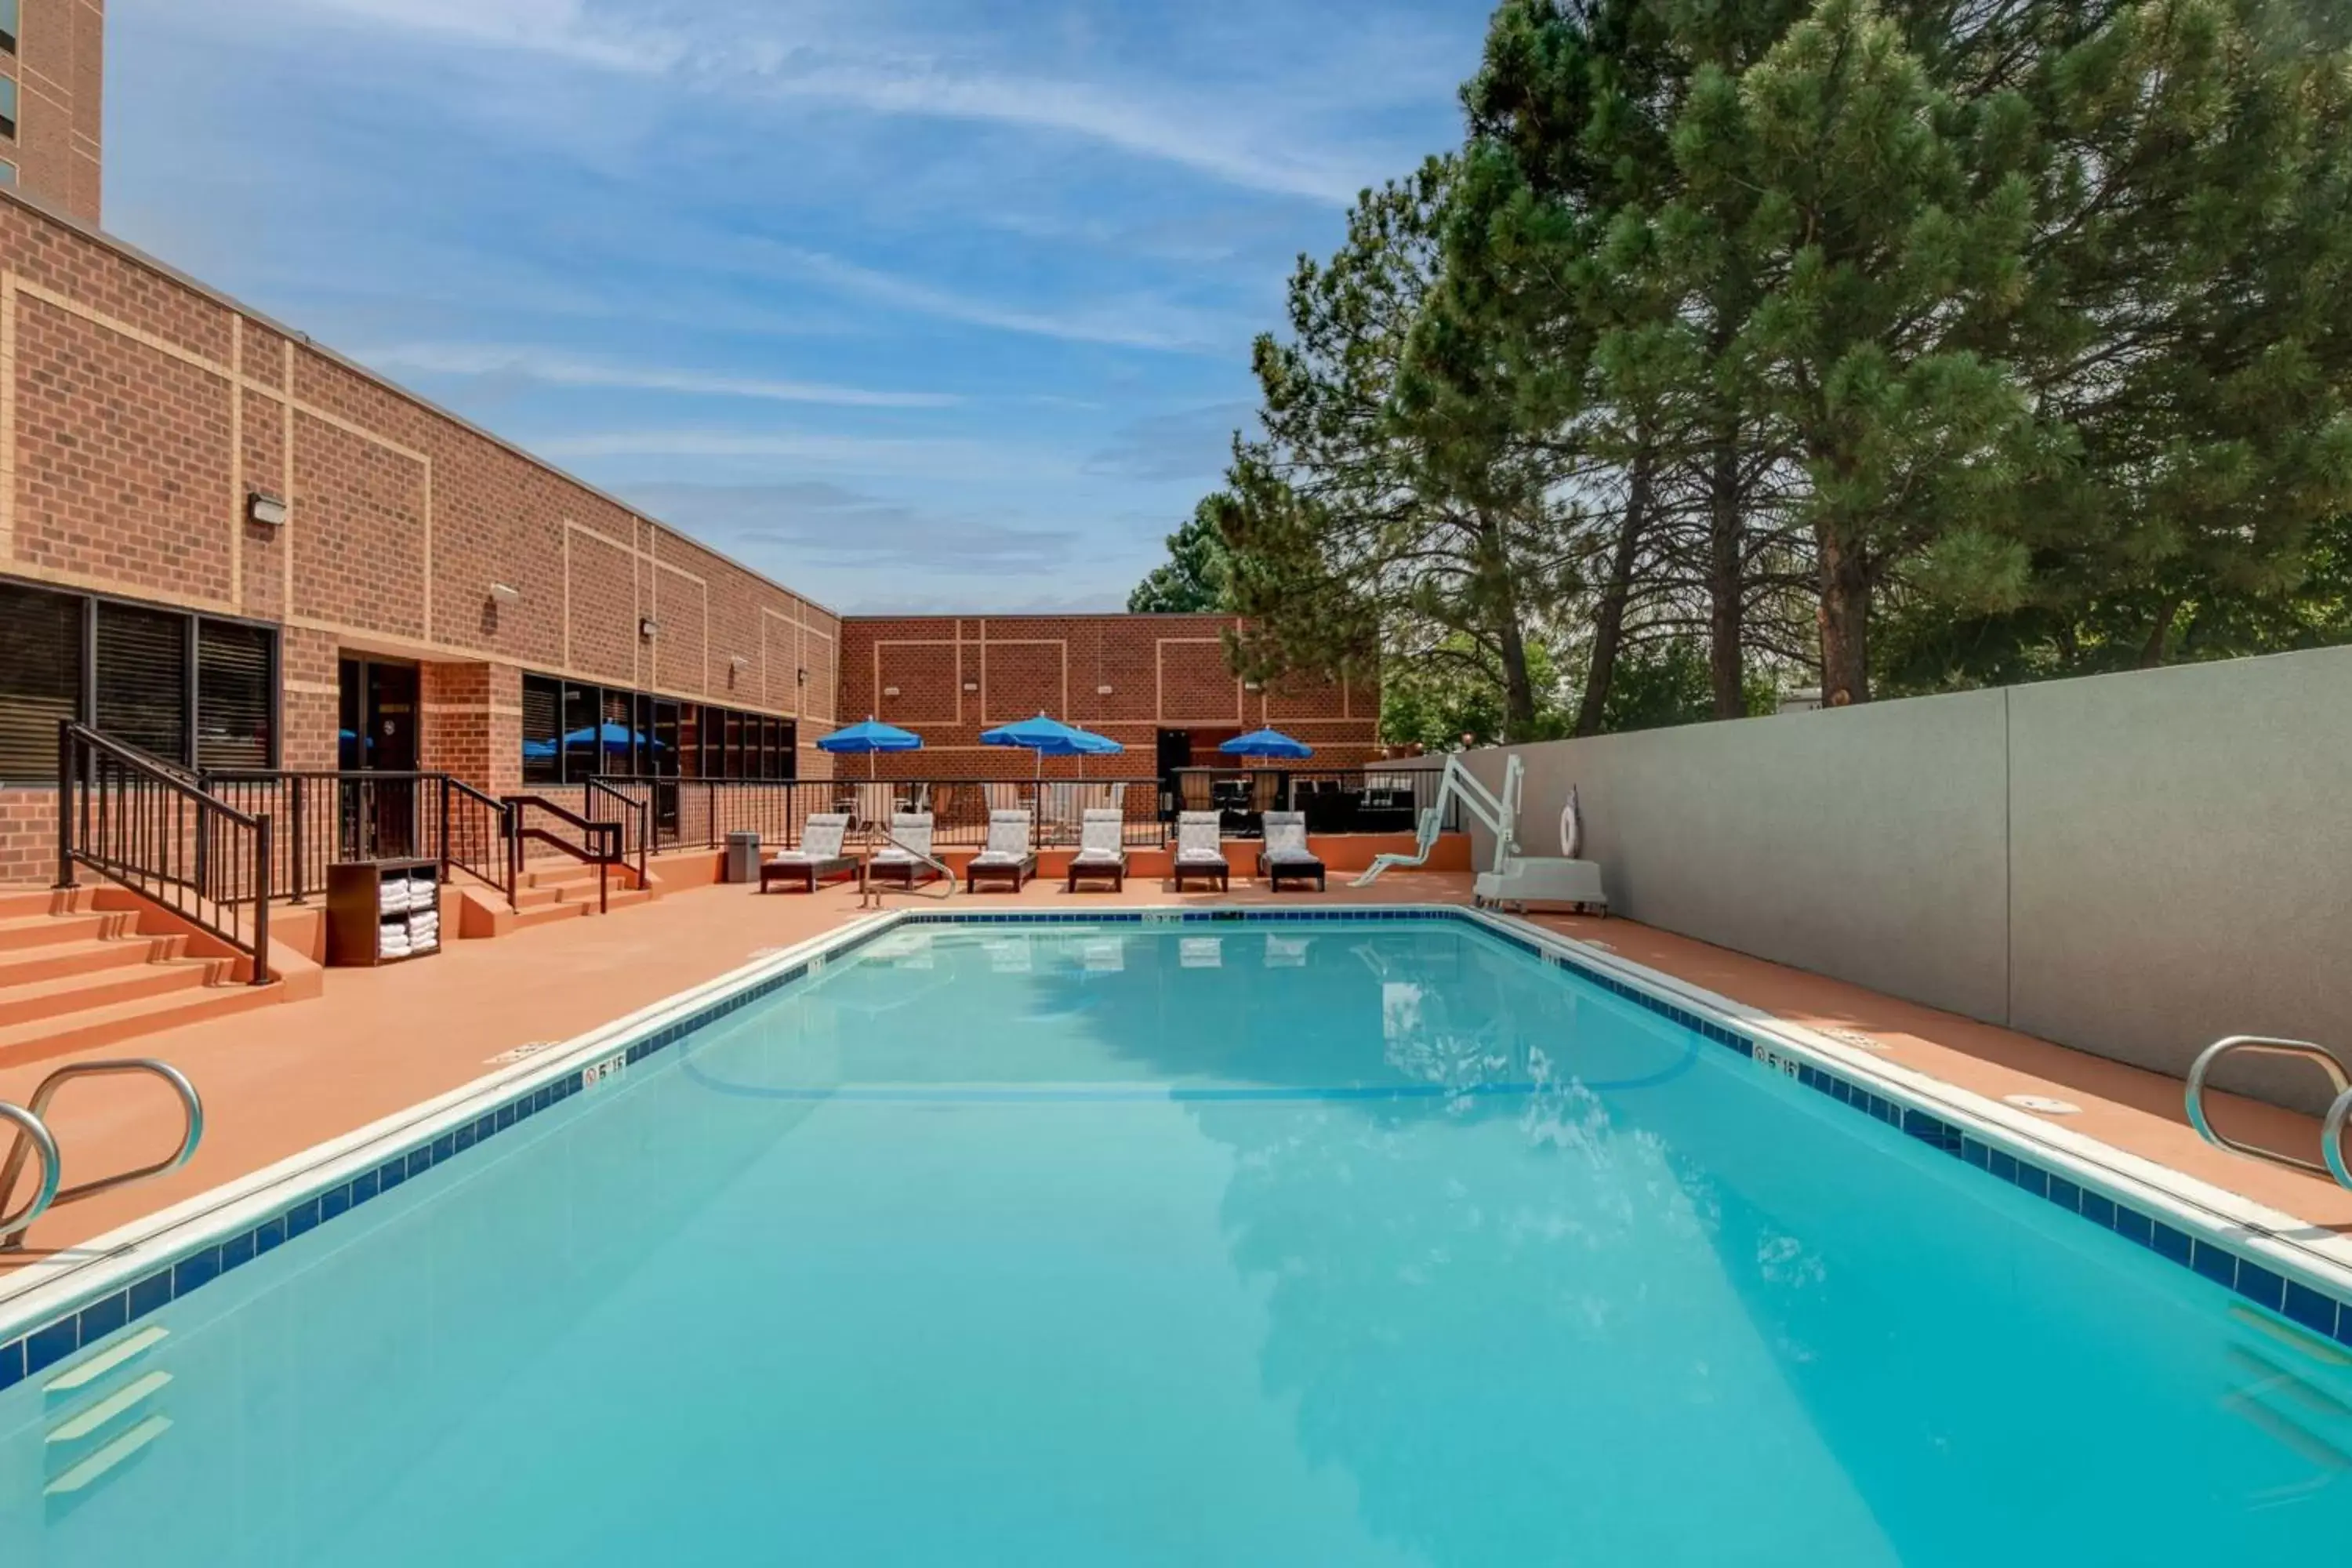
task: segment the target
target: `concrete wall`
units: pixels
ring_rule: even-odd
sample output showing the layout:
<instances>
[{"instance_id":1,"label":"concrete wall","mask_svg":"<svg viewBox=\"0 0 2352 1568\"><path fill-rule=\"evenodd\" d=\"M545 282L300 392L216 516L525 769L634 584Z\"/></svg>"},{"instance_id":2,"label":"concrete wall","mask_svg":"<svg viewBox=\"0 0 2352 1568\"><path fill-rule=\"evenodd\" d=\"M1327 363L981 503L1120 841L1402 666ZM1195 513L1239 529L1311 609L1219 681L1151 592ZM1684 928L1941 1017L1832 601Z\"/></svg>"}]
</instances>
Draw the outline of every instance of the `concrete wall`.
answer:
<instances>
[{"instance_id":1,"label":"concrete wall","mask_svg":"<svg viewBox=\"0 0 2352 1568\"><path fill-rule=\"evenodd\" d=\"M2352 647L1519 748L1528 770L1520 841L1532 853L1557 853L1557 817L1571 783L1580 788L1591 858L1603 864L1614 909L1643 922L2178 1076L2213 1037L2242 1031L2316 1038L2352 1057ZM2296 1071L2235 1079L2232 1085L2310 1108L2325 1100ZM1470 759L1481 778L1499 782L1503 751Z\"/></svg>"}]
</instances>

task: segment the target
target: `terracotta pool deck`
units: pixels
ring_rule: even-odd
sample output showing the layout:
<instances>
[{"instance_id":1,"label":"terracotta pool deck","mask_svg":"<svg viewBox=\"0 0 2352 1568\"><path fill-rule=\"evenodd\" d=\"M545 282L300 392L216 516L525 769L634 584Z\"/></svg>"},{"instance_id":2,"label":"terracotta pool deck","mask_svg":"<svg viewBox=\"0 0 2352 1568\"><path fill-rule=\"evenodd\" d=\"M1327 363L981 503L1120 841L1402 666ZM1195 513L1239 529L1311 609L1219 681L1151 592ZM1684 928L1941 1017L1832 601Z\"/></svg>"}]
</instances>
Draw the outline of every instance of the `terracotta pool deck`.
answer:
<instances>
[{"instance_id":1,"label":"terracotta pool deck","mask_svg":"<svg viewBox=\"0 0 2352 1568\"><path fill-rule=\"evenodd\" d=\"M49 1255L484 1076L499 1052L578 1035L742 965L759 952L817 937L859 915L857 894L844 885L808 897L721 885L684 890L604 917L566 921L491 941L456 942L434 959L381 969L333 971L321 997L213 1019L87 1056L155 1055L185 1070L205 1098L208 1131L197 1157L173 1176L58 1210L36 1226L16 1263ZM2177 1080L1620 920L1538 916L1538 923L1806 1026L1870 1036L1883 1058L1991 1099L2023 1093L2053 1096L2082 1107L2063 1126L2327 1229L2352 1231L2352 1194L2315 1177L2231 1155L2204 1144L2186 1124ZM1468 876L1394 874L1367 890L1334 883L1328 894L1272 893L1237 878L1230 894L1170 894L1159 881L1131 881L1124 894L1065 892L1058 882L954 900L955 910L1403 903L1468 903ZM159 1156L175 1121L165 1091L84 1086L59 1098L49 1118L67 1156L68 1182ZM2315 1152L2319 1130L2312 1119L2217 1094L2216 1119L2229 1131L2278 1147ZM24 1100L56 1059L0 1069L0 1100ZM890 908L939 908L936 900L895 895Z\"/></svg>"}]
</instances>

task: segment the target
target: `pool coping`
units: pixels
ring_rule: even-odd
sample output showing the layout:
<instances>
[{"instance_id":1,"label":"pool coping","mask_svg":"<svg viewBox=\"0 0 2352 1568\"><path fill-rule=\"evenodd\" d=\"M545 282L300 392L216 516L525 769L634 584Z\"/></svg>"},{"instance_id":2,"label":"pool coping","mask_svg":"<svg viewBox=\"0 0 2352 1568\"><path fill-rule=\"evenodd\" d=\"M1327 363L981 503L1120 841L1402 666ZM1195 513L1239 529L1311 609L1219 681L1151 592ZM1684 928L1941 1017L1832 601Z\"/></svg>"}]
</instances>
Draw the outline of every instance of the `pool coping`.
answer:
<instances>
[{"instance_id":1,"label":"pool coping","mask_svg":"<svg viewBox=\"0 0 2352 1568\"><path fill-rule=\"evenodd\" d=\"M2319 1338L2352 1345L2352 1240L2110 1145L1527 920L1454 904L1302 905L1288 907L1150 906L1078 911L900 910L864 917L762 957L447 1091L26 1267L0 1285L0 1390L47 1371L181 1296L608 1079L712 1022L898 929L932 925L1252 925L1417 921L1467 922L1552 965L1575 973L1752 1061L2169 1258Z\"/></svg>"}]
</instances>

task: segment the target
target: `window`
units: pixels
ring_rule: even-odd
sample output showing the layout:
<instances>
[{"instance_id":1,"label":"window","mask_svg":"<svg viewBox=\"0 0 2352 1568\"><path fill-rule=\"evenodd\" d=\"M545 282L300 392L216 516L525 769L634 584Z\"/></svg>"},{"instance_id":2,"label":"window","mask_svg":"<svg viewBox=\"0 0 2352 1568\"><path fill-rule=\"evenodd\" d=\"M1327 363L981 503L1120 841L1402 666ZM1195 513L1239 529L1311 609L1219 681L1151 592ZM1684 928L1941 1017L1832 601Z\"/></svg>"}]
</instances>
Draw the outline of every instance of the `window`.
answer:
<instances>
[{"instance_id":1,"label":"window","mask_svg":"<svg viewBox=\"0 0 2352 1568\"><path fill-rule=\"evenodd\" d=\"M168 763L184 767L257 769L277 765L278 633L268 626L0 581L0 783L54 782L57 772L57 724L74 719Z\"/></svg>"},{"instance_id":2,"label":"window","mask_svg":"<svg viewBox=\"0 0 2352 1568\"><path fill-rule=\"evenodd\" d=\"M0 583L0 781L54 780L57 775L59 722L79 718L83 686L83 626L85 600Z\"/></svg>"},{"instance_id":3,"label":"window","mask_svg":"<svg viewBox=\"0 0 2352 1568\"><path fill-rule=\"evenodd\" d=\"M0 160L0 186L15 186L17 183L17 169L14 163L5 160Z\"/></svg>"},{"instance_id":4,"label":"window","mask_svg":"<svg viewBox=\"0 0 2352 1568\"><path fill-rule=\"evenodd\" d=\"M795 777L795 721L703 705L677 703L642 693L564 681L552 677L526 674L523 678L522 775L525 784L579 784L593 776L789 779Z\"/></svg>"},{"instance_id":5,"label":"window","mask_svg":"<svg viewBox=\"0 0 2352 1568\"><path fill-rule=\"evenodd\" d=\"M11 53L16 52L20 20L20 0L0 0L0 48Z\"/></svg>"},{"instance_id":6,"label":"window","mask_svg":"<svg viewBox=\"0 0 2352 1568\"><path fill-rule=\"evenodd\" d=\"M274 754L275 679L274 637L263 627L206 619L198 623L196 765L205 769L268 769Z\"/></svg>"},{"instance_id":7,"label":"window","mask_svg":"<svg viewBox=\"0 0 2352 1568\"><path fill-rule=\"evenodd\" d=\"M14 139L19 131L17 123L19 84L14 77L0 77L0 135Z\"/></svg>"},{"instance_id":8,"label":"window","mask_svg":"<svg viewBox=\"0 0 2352 1568\"><path fill-rule=\"evenodd\" d=\"M522 781L527 784L560 784L563 773L561 753L562 683L545 677L525 676L522 682Z\"/></svg>"},{"instance_id":9,"label":"window","mask_svg":"<svg viewBox=\"0 0 2352 1568\"><path fill-rule=\"evenodd\" d=\"M189 616L108 602L97 605L94 729L166 761L185 763L188 747Z\"/></svg>"}]
</instances>

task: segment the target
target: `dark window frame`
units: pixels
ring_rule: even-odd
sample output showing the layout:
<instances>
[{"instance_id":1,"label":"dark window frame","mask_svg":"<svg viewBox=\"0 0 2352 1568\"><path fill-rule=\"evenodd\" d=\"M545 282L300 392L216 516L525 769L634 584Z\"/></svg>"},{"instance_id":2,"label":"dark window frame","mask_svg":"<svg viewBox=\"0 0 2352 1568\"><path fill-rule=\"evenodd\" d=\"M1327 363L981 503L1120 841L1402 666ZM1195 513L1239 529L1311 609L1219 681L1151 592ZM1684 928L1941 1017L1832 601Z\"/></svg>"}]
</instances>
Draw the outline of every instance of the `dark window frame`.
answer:
<instances>
[{"instance_id":1,"label":"dark window frame","mask_svg":"<svg viewBox=\"0 0 2352 1568\"><path fill-rule=\"evenodd\" d=\"M121 595L0 574L0 585L47 595L75 603L79 616L80 690L77 693L75 721L107 734L96 722L99 687L98 622L101 605L179 618L184 655L184 719L180 754L161 760L193 772L200 771L203 673L201 626L208 623L261 633L267 643L266 670L268 736L266 770L282 766L284 711L284 630L278 623L250 617L221 615ZM58 782L52 773L31 778L0 777L0 787L55 787Z\"/></svg>"},{"instance_id":2,"label":"dark window frame","mask_svg":"<svg viewBox=\"0 0 2352 1568\"><path fill-rule=\"evenodd\" d=\"M580 785L593 777L743 779L790 782L797 778L798 720L527 670L522 674L528 714L530 690L553 691L556 706L556 752L551 762L523 757L521 776L526 786ZM570 721L573 711L585 711L593 727L629 716L633 743L609 766L601 733L588 748L567 747L563 739L580 728ZM693 767L687 766L688 730L692 730ZM526 727L520 744L528 745L534 739ZM673 711L665 740L664 710Z\"/></svg>"}]
</instances>

